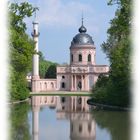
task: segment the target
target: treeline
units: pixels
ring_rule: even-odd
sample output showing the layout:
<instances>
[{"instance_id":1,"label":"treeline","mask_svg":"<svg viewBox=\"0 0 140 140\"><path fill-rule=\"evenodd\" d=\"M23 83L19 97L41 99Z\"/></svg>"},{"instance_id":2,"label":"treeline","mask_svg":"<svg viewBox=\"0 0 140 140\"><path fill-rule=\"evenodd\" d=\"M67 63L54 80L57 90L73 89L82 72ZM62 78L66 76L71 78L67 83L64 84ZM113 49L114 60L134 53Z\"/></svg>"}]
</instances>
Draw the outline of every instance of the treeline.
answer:
<instances>
[{"instance_id":1,"label":"treeline","mask_svg":"<svg viewBox=\"0 0 140 140\"><path fill-rule=\"evenodd\" d=\"M32 70L32 57L35 52L34 51L34 43L33 41L26 32L27 26L26 28L26 23L24 22L25 18L30 18L34 12L37 8L32 7L32 5L27 2L22 2L24 3L9 3L8 9L9 15L9 32L10 38L9 42L10 58L10 100L21 100L26 99L29 95L29 89L27 88L28 84L26 78L27 73L31 72ZM56 63L53 63L45 60L41 52L40 54L40 74L41 78L55 78L56 76Z\"/></svg>"},{"instance_id":2,"label":"treeline","mask_svg":"<svg viewBox=\"0 0 140 140\"><path fill-rule=\"evenodd\" d=\"M100 75L98 80L96 84L91 91L95 94L93 94L93 102L103 103L106 104L120 106L127 107L131 105L130 100L131 96L130 91L130 84L131 76L130 78L131 70L130 72L131 65L130 61L131 47L130 33L131 23L131 0L110 0L108 4L110 5L117 4L118 6L117 10L116 11L114 19L113 18L110 22L110 26L111 25L107 32L108 36L107 41L103 43L101 47L106 54L110 62L110 70L109 75L108 77L104 75Z\"/></svg>"},{"instance_id":3,"label":"treeline","mask_svg":"<svg viewBox=\"0 0 140 140\"><path fill-rule=\"evenodd\" d=\"M49 61L45 60L44 56L43 56L42 52L39 52L39 57L40 55L39 60L39 72L40 78L56 78L56 66L59 64Z\"/></svg>"}]
</instances>

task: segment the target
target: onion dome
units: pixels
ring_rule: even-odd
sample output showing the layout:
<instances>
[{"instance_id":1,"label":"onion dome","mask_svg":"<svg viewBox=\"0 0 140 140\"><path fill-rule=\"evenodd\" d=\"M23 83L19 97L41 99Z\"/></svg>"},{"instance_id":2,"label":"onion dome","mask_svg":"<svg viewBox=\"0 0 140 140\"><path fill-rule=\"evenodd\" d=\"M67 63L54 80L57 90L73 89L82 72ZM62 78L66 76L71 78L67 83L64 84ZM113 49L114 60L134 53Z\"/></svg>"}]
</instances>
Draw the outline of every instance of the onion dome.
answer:
<instances>
[{"instance_id":1,"label":"onion dome","mask_svg":"<svg viewBox=\"0 0 140 140\"><path fill-rule=\"evenodd\" d=\"M82 24L78 31L80 32L73 38L73 39L71 43L72 47L74 45L94 45L94 41L93 41L91 36L85 32L87 32L87 29L86 28L83 24L83 17L82 20Z\"/></svg>"}]
</instances>

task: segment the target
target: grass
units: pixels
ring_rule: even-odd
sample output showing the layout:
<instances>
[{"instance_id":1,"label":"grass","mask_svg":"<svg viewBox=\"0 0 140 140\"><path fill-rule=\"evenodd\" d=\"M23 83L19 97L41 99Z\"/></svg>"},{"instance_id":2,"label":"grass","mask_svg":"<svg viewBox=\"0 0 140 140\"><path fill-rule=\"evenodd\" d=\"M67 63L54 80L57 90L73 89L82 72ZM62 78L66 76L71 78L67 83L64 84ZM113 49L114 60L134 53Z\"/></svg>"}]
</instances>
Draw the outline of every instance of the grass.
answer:
<instances>
[{"instance_id":1,"label":"grass","mask_svg":"<svg viewBox=\"0 0 140 140\"><path fill-rule=\"evenodd\" d=\"M92 94L89 92L73 92L61 91L63 92L57 91L59 92L56 91L54 92L40 92L34 93L36 92L30 92L30 96L47 96L45 95L50 96L89 96Z\"/></svg>"}]
</instances>

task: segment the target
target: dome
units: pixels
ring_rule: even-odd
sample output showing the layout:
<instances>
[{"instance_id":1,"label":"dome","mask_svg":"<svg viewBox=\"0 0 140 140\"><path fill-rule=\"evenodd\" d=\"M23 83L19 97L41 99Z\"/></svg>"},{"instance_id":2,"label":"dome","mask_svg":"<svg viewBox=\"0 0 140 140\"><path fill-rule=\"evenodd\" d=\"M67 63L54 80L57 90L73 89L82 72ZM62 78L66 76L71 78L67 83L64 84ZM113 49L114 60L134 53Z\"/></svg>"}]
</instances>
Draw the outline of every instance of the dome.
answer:
<instances>
[{"instance_id":1,"label":"dome","mask_svg":"<svg viewBox=\"0 0 140 140\"><path fill-rule=\"evenodd\" d=\"M71 43L71 45L94 45L94 41L93 41L91 36L85 32L87 32L87 29L83 26L83 22L82 20L82 24L80 28L79 27L79 32L73 39Z\"/></svg>"},{"instance_id":2,"label":"dome","mask_svg":"<svg viewBox=\"0 0 140 140\"><path fill-rule=\"evenodd\" d=\"M94 43L91 36L85 33L78 33L73 39L71 43L73 45L94 45Z\"/></svg>"}]
</instances>

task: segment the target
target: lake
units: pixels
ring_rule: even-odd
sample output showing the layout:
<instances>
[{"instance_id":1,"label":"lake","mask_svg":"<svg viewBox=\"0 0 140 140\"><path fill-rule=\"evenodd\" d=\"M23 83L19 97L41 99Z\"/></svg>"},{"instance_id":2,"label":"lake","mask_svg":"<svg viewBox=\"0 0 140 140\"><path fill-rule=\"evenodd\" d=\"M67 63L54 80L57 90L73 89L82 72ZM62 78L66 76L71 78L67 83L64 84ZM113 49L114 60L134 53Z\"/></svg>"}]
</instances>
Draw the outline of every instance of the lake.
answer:
<instances>
[{"instance_id":1,"label":"lake","mask_svg":"<svg viewBox=\"0 0 140 140\"><path fill-rule=\"evenodd\" d=\"M129 112L121 111L114 111L96 110L92 107L87 104L88 96L32 96L31 102L27 103L23 103L12 105L11 108L10 121L11 119L11 140L130 140L130 127Z\"/></svg>"}]
</instances>

